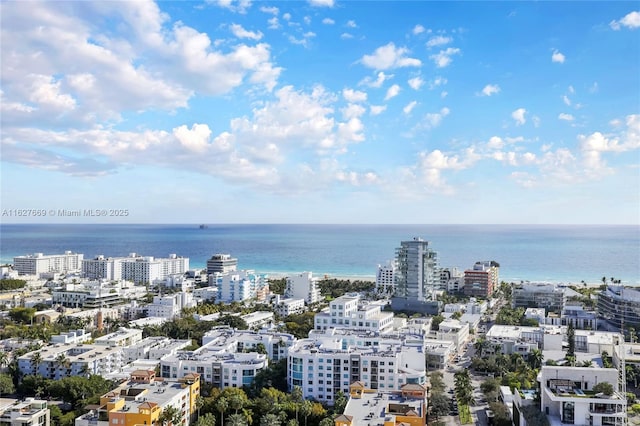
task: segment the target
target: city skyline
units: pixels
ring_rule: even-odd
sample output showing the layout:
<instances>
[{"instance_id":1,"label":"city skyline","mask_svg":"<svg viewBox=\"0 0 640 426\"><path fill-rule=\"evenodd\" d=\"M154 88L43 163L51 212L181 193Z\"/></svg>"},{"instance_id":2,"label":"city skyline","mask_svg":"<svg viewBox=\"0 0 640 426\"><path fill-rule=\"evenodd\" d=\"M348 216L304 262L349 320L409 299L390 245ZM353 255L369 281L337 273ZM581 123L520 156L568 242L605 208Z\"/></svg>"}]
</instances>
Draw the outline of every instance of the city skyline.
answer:
<instances>
[{"instance_id":1,"label":"city skyline","mask_svg":"<svg viewBox=\"0 0 640 426\"><path fill-rule=\"evenodd\" d=\"M159 223L417 223L640 224L640 12L635 2L343 2L330 0L257 2L224 0L199 2L5 2L1 3L2 222ZM14 212L31 208L48 214L18 215ZM66 210L82 212L76 216L59 215ZM107 211L96 218L85 210Z\"/></svg>"}]
</instances>

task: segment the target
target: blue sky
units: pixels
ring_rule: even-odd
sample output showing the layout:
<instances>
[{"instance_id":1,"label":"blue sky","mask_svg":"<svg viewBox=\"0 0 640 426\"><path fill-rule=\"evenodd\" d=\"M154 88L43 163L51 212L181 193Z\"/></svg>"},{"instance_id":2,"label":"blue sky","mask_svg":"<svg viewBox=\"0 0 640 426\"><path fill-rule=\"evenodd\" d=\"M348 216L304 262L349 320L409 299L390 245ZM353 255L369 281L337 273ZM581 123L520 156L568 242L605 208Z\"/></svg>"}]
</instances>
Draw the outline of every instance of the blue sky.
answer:
<instances>
[{"instance_id":1,"label":"blue sky","mask_svg":"<svg viewBox=\"0 0 640 426\"><path fill-rule=\"evenodd\" d=\"M127 209L127 217L62 217L49 213L45 222L218 223L478 223L639 224L640 216L640 13L637 2L344 2L332 0L259 2L225 0L213 2L1 2L1 161L2 222L42 222L39 217L15 217L14 209Z\"/></svg>"}]
</instances>

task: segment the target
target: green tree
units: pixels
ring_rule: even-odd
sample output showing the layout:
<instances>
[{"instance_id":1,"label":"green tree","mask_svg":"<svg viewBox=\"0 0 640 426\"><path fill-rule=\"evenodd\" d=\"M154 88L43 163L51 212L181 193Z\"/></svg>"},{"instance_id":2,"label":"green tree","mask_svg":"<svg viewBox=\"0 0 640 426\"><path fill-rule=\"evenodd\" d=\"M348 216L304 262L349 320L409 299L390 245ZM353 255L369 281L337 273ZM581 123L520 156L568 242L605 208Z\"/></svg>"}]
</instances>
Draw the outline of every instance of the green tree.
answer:
<instances>
[{"instance_id":1,"label":"green tree","mask_svg":"<svg viewBox=\"0 0 640 426\"><path fill-rule=\"evenodd\" d=\"M176 406L169 405L163 410L158 419L159 424L162 426L177 426L181 423L182 417L182 412Z\"/></svg>"},{"instance_id":2,"label":"green tree","mask_svg":"<svg viewBox=\"0 0 640 426\"><path fill-rule=\"evenodd\" d=\"M431 398L431 413L436 416L436 420L442 416L446 416L449 410L450 400L447 396L441 393L435 393Z\"/></svg>"},{"instance_id":3,"label":"green tree","mask_svg":"<svg viewBox=\"0 0 640 426\"><path fill-rule=\"evenodd\" d=\"M37 310L34 308L17 307L10 310L8 314L10 318L14 321L18 323L25 324L30 324Z\"/></svg>"},{"instance_id":4,"label":"green tree","mask_svg":"<svg viewBox=\"0 0 640 426\"><path fill-rule=\"evenodd\" d=\"M215 416L211 413L205 413L204 415L200 416L199 417L195 424L195 426L216 426L216 420Z\"/></svg>"},{"instance_id":5,"label":"green tree","mask_svg":"<svg viewBox=\"0 0 640 426\"><path fill-rule=\"evenodd\" d=\"M13 394L14 393L16 389L14 385L13 380L11 376L7 374L0 374L0 396L3 395Z\"/></svg>"},{"instance_id":6,"label":"green tree","mask_svg":"<svg viewBox=\"0 0 640 426\"><path fill-rule=\"evenodd\" d=\"M345 408L348 401L347 397L345 395L342 391L338 391L335 396L334 403L334 412L339 414L343 413Z\"/></svg>"},{"instance_id":7,"label":"green tree","mask_svg":"<svg viewBox=\"0 0 640 426\"><path fill-rule=\"evenodd\" d=\"M5 351L1 352L0 353L0 370L1 370L8 365L9 361L9 360L7 352L3 352Z\"/></svg>"},{"instance_id":8,"label":"green tree","mask_svg":"<svg viewBox=\"0 0 640 426\"><path fill-rule=\"evenodd\" d=\"M228 426L248 426L248 423L246 417L242 414L234 413L229 416L227 423Z\"/></svg>"},{"instance_id":9,"label":"green tree","mask_svg":"<svg viewBox=\"0 0 640 426\"><path fill-rule=\"evenodd\" d=\"M227 410L229 407L229 403L227 399L221 395L216 402L215 406L217 411L220 412L221 416L221 425L224 426L225 422L224 421L224 414Z\"/></svg>"},{"instance_id":10,"label":"green tree","mask_svg":"<svg viewBox=\"0 0 640 426\"><path fill-rule=\"evenodd\" d=\"M300 411L305 421L305 426L307 426L307 421L309 416L311 415L313 406L311 401L308 400L304 400L300 406Z\"/></svg>"},{"instance_id":11,"label":"green tree","mask_svg":"<svg viewBox=\"0 0 640 426\"><path fill-rule=\"evenodd\" d=\"M535 370L539 370L541 367L544 359L542 351L538 349L533 349L528 355L528 359L527 359L531 368Z\"/></svg>"},{"instance_id":12,"label":"green tree","mask_svg":"<svg viewBox=\"0 0 640 426\"><path fill-rule=\"evenodd\" d=\"M614 392L614 389L612 384L607 382L600 382L593 386L592 391L596 393L602 393L607 396L611 396Z\"/></svg>"},{"instance_id":13,"label":"green tree","mask_svg":"<svg viewBox=\"0 0 640 426\"><path fill-rule=\"evenodd\" d=\"M280 426L282 422L281 421L277 414L271 413L267 413L260 418L259 426Z\"/></svg>"},{"instance_id":14,"label":"green tree","mask_svg":"<svg viewBox=\"0 0 640 426\"><path fill-rule=\"evenodd\" d=\"M458 400L461 404L468 405L473 401L473 388L471 384L471 380L469 370L463 369L464 370L457 371L454 375L454 381L455 393Z\"/></svg>"}]
</instances>

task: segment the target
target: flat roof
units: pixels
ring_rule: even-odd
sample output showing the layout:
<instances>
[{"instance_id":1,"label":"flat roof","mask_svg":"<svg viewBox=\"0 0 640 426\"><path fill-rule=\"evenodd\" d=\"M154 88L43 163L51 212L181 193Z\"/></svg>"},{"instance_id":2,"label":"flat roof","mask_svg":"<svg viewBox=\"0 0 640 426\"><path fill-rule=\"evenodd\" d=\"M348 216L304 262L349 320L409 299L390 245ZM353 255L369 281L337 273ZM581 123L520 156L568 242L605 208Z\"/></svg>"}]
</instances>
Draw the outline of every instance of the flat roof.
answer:
<instances>
[{"instance_id":1,"label":"flat roof","mask_svg":"<svg viewBox=\"0 0 640 426\"><path fill-rule=\"evenodd\" d=\"M381 392L375 393L363 393L360 398L350 397L343 414L353 417L353 424L360 426L376 426L383 423L394 415L388 412L389 405L394 404L395 409L399 409L404 405L408 406L401 409L406 411L414 410L418 417L423 417L422 404L425 400L417 399L403 398L399 392Z\"/></svg>"}]
</instances>

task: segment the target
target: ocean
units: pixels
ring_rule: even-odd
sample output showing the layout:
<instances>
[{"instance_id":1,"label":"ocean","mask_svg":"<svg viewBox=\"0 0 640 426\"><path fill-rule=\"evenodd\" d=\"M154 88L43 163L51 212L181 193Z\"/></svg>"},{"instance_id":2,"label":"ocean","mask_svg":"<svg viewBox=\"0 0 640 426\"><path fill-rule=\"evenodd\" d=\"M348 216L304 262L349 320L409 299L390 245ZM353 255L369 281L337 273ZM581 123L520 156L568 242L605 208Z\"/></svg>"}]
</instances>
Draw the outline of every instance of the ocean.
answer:
<instances>
[{"instance_id":1,"label":"ocean","mask_svg":"<svg viewBox=\"0 0 640 426\"><path fill-rule=\"evenodd\" d=\"M477 261L494 260L501 264L499 279L509 281L536 281L570 283L599 283L602 277L620 279L625 284L640 285L640 226L494 225L248 225L241 224L213 225L201 230L198 224L184 225L149 225L27 224L0 224L0 260L3 264L12 262L14 256L36 253L55 254L68 250L84 254L86 259L102 254L106 256L125 256L131 253L164 258L171 254L189 257L192 269L205 267L207 258L216 253L227 253L238 259L238 267L278 276L311 270L317 276L329 275L334 277L373 278L379 265L391 261L401 241L420 237L428 241L438 255L441 266L457 267L461 270L469 268Z\"/></svg>"}]
</instances>

